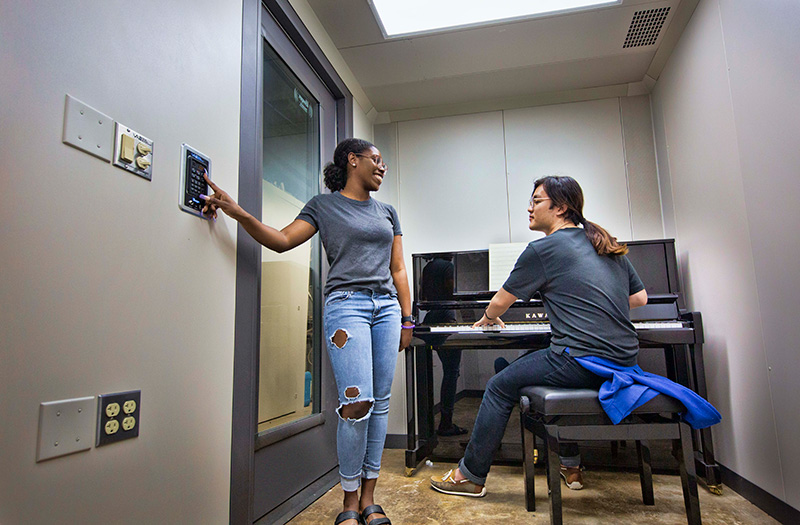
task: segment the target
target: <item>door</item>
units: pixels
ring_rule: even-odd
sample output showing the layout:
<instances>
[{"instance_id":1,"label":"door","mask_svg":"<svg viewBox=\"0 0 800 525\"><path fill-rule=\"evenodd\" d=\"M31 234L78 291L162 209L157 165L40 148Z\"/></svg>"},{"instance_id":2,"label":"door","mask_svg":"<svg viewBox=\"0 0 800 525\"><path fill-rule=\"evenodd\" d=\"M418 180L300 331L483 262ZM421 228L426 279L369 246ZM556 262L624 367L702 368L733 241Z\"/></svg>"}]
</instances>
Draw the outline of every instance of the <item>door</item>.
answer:
<instances>
[{"instance_id":1,"label":"door","mask_svg":"<svg viewBox=\"0 0 800 525\"><path fill-rule=\"evenodd\" d=\"M310 241L281 255L262 247L260 253L259 306L257 426L254 456L253 519L271 522L270 514L310 486L331 475L337 469L336 444L336 389L323 345L322 326L322 286L325 275L319 236L315 235ZM322 164L332 158L336 142L336 102L326 87L290 41L266 9L262 9L261 21L262 39L260 110L261 120L261 218L264 223L280 229L293 221L307 201L322 190Z\"/></svg>"}]
</instances>

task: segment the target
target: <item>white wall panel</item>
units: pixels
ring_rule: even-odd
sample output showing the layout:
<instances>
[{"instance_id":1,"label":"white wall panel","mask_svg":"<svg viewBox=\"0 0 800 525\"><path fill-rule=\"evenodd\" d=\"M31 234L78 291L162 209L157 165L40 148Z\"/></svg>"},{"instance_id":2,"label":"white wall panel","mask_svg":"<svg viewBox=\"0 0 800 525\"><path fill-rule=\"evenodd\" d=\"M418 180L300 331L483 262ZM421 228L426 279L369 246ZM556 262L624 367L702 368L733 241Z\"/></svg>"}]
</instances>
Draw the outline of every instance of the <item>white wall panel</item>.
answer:
<instances>
[{"instance_id":1,"label":"white wall panel","mask_svg":"<svg viewBox=\"0 0 800 525\"><path fill-rule=\"evenodd\" d=\"M800 325L794 313L800 311L800 279L797 274L800 257L800 236L795 233L800 221L800 182L800 149L796 146L800 133L800 98L796 95L800 82L800 33L796 30L800 16L800 3L786 1L760 0L746 2L720 1L720 12L723 28L733 110L739 147L744 195L744 204L747 215L763 334L781 463L780 474L784 483L785 501L795 508L800 508L800 454L795 439L800 433L800 389L798 355L800 344Z\"/></svg>"},{"instance_id":2,"label":"white wall panel","mask_svg":"<svg viewBox=\"0 0 800 525\"><path fill-rule=\"evenodd\" d=\"M661 125L656 130L660 164L668 161L676 234L689 307L703 312L706 339L705 352L709 399L722 412L723 420L713 431L718 461L765 490L781 498L785 497L769 376L751 239L748 203L752 197L744 187L736 115L732 104L719 3L713 0L700 3L659 80L653 95ZM785 231L760 229L759 234L784 237ZM776 217L769 223L780 224L781 210L771 207Z\"/></svg>"},{"instance_id":3,"label":"white wall panel","mask_svg":"<svg viewBox=\"0 0 800 525\"><path fill-rule=\"evenodd\" d=\"M420 252L486 249L490 243L505 242L509 240L502 124L502 114L498 112L477 114L398 123L400 202L407 264L410 268L410 254Z\"/></svg>"},{"instance_id":4,"label":"white wall panel","mask_svg":"<svg viewBox=\"0 0 800 525\"><path fill-rule=\"evenodd\" d=\"M397 123L374 125L374 143L381 153L383 159L387 166L387 170L379 191L374 193L373 197L380 201L394 206L400 214L399 191L399 176L397 142ZM402 219L401 215L401 226L404 226Z\"/></svg>"},{"instance_id":5,"label":"white wall panel","mask_svg":"<svg viewBox=\"0 0 800 525\"><path fill-rule=\"evenodd\" d=\"M649 95L632 97L619 98L621 119L623 130L624 148L630 205L632 240L656 239L665 237L661 211L661 204L656 165L655 149Z\"/></svg>"},{"instance_id":6,"label":"white wall panel","mask_svg":"<svg viewBox=\"0 0 800 525\"><path fill-rule=\"evenodd\" d=\"M542 235L529 232L527 207L533 188L533 181L545 175L568 175L580 182L585 198L584 214L587 219L604 227L613 235L621 239L628 239L632 236L618 98L504 111L508 166L508 192L510 215L511 242L529 241Z\"/></svg>"}]
</instances>

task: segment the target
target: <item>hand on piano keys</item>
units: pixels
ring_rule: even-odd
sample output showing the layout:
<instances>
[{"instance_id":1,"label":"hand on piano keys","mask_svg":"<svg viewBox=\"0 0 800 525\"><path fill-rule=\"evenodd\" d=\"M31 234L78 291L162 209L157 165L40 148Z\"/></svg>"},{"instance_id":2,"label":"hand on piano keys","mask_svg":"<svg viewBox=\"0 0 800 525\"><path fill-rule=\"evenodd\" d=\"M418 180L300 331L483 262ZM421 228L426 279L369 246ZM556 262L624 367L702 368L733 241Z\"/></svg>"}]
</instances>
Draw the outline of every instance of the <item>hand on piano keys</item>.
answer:
<instances>
[{"instance_id":1,"label":"hand on piano keys","mask_svg":"<svg viewBox=\"0 0 800 525\"><path fill-rule=\"evenodd\" d=\"M483 331L499 331L499 329L505 328L505 324L499 316L491 320L487 318L485 314L481 319L474 323L470 328L477 329L483 329Z\"/></svg>"}]
</instances>

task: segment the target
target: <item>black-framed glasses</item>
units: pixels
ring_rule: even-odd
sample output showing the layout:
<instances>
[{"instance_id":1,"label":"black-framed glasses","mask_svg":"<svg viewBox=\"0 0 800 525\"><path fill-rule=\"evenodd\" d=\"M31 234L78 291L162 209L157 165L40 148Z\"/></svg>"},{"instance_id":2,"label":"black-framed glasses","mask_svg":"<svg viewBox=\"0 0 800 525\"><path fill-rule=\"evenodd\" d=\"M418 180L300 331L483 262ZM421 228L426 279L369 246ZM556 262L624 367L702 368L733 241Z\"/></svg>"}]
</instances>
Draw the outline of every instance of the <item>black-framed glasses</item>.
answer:
<instances>
[{"instance_id":1,"label":"black-framed glasses","mask_svg":"<svg viewBox=\"0 0 800 525\"><path fill-rule=\"evenodd\" d=\"M382 157L378 155L368 155L357 153L353 154L359 157L371 159L376 166L381 166L385 169L387 168L387 164L383 161Z\"/></svg>"},{"instance_id":2,"label":"black-framed glasses","mask_svg":"<svg viewBox=\"0 0 800 525\"><path fill-rule=\"evenodd\" d=\"M531 198L529 201L529 207L534 207L540 203L544 201L551 200L550 198Z\"/></svg>"}]
</instances>

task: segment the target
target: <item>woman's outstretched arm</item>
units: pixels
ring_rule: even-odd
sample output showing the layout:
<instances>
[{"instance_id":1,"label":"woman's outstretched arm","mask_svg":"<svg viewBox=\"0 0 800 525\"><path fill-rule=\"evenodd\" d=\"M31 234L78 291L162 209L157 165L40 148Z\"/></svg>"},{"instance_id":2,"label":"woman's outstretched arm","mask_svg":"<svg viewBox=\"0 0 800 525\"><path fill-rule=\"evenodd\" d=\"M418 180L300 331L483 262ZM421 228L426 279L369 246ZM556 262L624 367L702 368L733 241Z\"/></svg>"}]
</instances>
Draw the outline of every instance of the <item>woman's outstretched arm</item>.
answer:
<instances>
[{"instance_id":1,"label":"woman's outstretched arm","mask_svg":"<svg viewBox=\"0 0 800 525\"><path fill-rule=\"evenodd\" d=\"M203 213L216 219L216 209L221 209L224 213L237 221L257 242L274 251L281 253L291 249L309 240L317 232L316 228L306 221L296 219L282 230L278 230L262 223L238 205L234 199L214 183L204 173L204 178L215 193L210 196L201 196L205 201Z\"/></svg>"}]
</instances>

